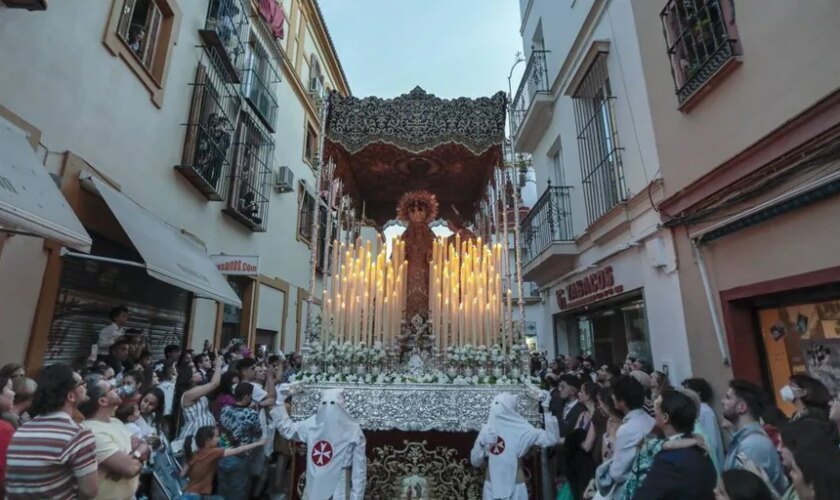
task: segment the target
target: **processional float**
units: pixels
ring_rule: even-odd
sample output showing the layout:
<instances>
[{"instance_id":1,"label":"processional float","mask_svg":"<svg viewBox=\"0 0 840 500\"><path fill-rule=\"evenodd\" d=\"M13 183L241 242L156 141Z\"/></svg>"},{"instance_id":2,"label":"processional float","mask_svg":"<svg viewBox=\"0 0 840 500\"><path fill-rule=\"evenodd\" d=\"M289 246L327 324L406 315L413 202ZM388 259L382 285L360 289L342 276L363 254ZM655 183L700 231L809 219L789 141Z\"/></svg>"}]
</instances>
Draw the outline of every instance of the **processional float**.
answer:
<instances>
[{"instance_id":1,"label":"processional float","mask_svg":"<svg viewBox=\"0 0 840 500\"><path fill-rule=\"evenodd\" d=\"M502 91L489 98L444 100L417 89L394 99L344 97L333 91L325 103L320 159L316 174L319 195L312 218L311 284L301 380L307 389L293 399L293 418L305 418L315 413L321 389L344 387L349 411L359 421L368 438L369 496L376 498L480 498L483 475L468 465L469 447L484 422L492 399L500 392L524 393L529 379L529 353L525 345L518 221L519 202L503 147L507 100ZM538 419L536 404L522 396L520 412L535 423ZM406 230L388 245L382 231L396 222ZM452 236L435 236L432 225L448 225Z\"/></svg>"}]
</instances>

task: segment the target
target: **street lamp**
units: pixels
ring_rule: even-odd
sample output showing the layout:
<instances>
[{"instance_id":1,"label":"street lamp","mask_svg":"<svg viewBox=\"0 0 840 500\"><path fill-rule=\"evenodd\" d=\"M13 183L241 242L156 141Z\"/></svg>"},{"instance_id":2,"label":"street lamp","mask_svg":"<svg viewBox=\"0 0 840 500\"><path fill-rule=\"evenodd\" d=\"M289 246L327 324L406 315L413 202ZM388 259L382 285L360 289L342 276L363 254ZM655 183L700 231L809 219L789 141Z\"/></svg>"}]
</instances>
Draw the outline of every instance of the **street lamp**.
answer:
<instances>
[{"instance_id":1,"label":"street lamp","mask_svg":"<svg viewBox=\"0 0 840 500\"><path fill-rule=\"evenodd\" d=\"M511 81L513 72L516 67L519 64L525 61L525 59L521 51L517 51L515 55L515 61L510 70L508 78L508 82L509 92L508 91L509 105L508 116L509 122L510 144L511 150L512 152L513 142L513 132L512 128L513 124L513 103L512 86Z\"/></svg>"}]
</instances>

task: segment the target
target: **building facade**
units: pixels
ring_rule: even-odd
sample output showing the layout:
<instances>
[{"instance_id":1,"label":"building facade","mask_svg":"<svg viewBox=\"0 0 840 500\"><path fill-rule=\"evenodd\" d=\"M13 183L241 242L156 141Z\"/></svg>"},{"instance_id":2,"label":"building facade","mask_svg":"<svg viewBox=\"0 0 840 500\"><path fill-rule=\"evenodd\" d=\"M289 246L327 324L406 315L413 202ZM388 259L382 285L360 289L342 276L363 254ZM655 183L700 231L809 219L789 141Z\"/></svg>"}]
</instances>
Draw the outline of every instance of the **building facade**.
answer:
<instances>
[{"instance_id":1,"label":"building facade","mask_svg":"<svg viewBox=\"0 0 840 500\"><path fill-rule=\"evenodd\" d=\"M314 174L318 161L322 120L320 103L330 89L349 95L349 87L316 0L253 1L249 0L100 0L82 9L70 2L50 2L42 12L0 8L0 41L17 48L0 53L0 117L27 133L38 159L52 176L93 241L90 254L71 252L52 241L20 235L5 236L0 255L0 317L4 318L0 346L0 362L24 361L30 369L56 361L72 362L87 355L112 306L124 303L131 312L128 326L148 335L155 358L171 342L199 349L208 340L218 346L235 338L288 351L300 349L311 273L310 246L313 210L321 198Z\"/></svg>"},{"instance_id":2,"label":"building facade","mask_svg":"<svg viewBox=\"0 0 840 500\"><path fill-rule=\"evenodd\" d=\"M512 100L511 119L516 152L531 154L539 196L522 225L523 279L535 282L546 299L544 337L550 353L594 355L600 362L621 364L627 355L640 358L678 379L692 373L683 317L677 261L670 231L661 229L656 204L663 199L663 187L650 112L649 95L645 92L642 59L630 2L596 0L569 2L521 0L523 46L528 60L523 79Z\"/></svg>"},{"instance_id":3,"label":"building facade","mask_svg":"<svg viewBox=\"0 0 840 500\"><path fill-rule=\"evenodd\" d=\"M840 238L835 227L840 208L840 54L822 48L840 46L840 36L835 27L840 15L840 4L827 0L793 4L786 2L664 0L660 2L633 2L631 15L639 35L643 76L647 89L652 128L664 184L663 201L658 205L664 224L671 229L677 250L681 297L694 371L723 387L731 375L763 383L787 410L777 393L791 373L806 372L820 379L836 394L840 377Z\"/></svg>"}]
</instances>

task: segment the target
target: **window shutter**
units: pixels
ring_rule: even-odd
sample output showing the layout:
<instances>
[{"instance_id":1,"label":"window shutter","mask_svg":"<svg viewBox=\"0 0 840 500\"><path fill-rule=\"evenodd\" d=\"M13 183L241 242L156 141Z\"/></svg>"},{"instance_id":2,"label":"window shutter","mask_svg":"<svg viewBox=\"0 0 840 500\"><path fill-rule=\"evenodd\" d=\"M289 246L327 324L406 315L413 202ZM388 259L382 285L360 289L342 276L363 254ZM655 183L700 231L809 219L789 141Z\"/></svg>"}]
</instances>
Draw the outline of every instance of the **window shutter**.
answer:
<instances>
[{"instance_id":1,"label":"window shutter","mask_svg":"<svg viewBox=\"0 0 840 500\"><path fill-rule=\"evenodd\" d=\"M157 50L159 33L163 16L156 4L152 3L149 10L149 20L147 24L147 35L144 49L143 62L146 68L152 69Z\"/></svg>"},{"instance_id":2,"label":"window shutter","mask_svg":"<svg viewBox=\"0 0 840 500\"><path fill-rule=\"evenodd\" d=\"M207 81L207 74L204 65L200 64L197 69L196 79L194 85L185 143L182 160L183 165L194 165L199 129L201 125L201 112L203 95Z\"/></svg>"},{"instance_id":3,"label":"window shutter","mask_svg":"<svg viewBox=\"0 0 840 500\"><path fill-rule=\"evenodd\" d=\"M122 12L118 25L117 34L126 41L128 41L128 34L135 7L136 0L124 0Z\"/></svg>"}]
</instances>

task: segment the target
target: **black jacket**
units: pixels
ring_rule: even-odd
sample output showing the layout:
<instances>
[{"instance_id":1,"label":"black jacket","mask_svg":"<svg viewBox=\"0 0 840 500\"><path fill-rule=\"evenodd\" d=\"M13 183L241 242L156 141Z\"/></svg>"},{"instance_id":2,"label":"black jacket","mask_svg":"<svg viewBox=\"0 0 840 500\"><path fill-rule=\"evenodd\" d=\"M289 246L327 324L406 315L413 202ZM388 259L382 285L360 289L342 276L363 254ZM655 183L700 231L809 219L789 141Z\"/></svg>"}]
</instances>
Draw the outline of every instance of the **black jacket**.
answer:
<instances>
[{"instance_id":1,"label":"black jacket","mask_svg":"<svg viewBox=\"0 0 840 500\"><path fill-rule=\"evenodd\" d=\"M714 466L709 456L701 448L694 447L682 449L662 451L655 457L652 466L640 488L635 492L634 500L713 500L717 477Z\"/></svg>"}]
</instances>

